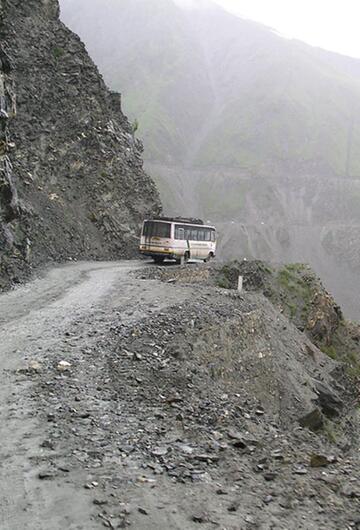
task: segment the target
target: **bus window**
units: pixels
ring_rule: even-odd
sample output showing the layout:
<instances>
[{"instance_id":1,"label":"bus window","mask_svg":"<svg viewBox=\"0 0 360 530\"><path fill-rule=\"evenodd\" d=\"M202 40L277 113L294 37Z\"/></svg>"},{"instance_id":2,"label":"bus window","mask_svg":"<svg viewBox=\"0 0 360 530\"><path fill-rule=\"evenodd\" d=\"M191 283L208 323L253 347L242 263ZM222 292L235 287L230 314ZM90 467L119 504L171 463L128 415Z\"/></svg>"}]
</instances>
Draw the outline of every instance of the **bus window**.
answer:
<instances>
[{"instance_id":1,"label":"bus window","mask_svg":"<svg viewBox=\"0 0 360 530\"><path fill-rule=\"evenodd\" d=\"M185 233L184 228L176 225L175 228L175 239L180 240L184 240L185 238Z\"/></svg>"},{"instance_id":2,"label":"bus window","mask_svg":"<svg viewBox=\"0 0 360 530\"><path fill-rule=\"evenodd\" d=\"M190 238L191 240L196 241L198 240L198 231L196 229L192 229L191 231Z\"/></svg>"},{"instance_id":3,"label":"bus window","mask_svg":"<svg viewBox=\"0 0 360 530\"><path fill-rule=\"evenodd\" d=\"M214 242L216 241L216 235L214 230L211 230L211 241Z\"/></svg>"},{"instance_id":4,"label":"bus window","mask_svg":"<svg viewBox=\"0 0 360 530\"><path fill-rule=\"evenodd\" d=\"M171 224L162 222L150 221L144 222L143 235L146 237L155 237L170 238L171 234Z\"/></svg>"},{"instance_id":5,"label":"bus window","mask_svg":"<svg viewBox=\"0 0 360 530\"><path fill-rule=\"evenodd\" d=\"M198 241L205 241L205 234L204 230L198 230L198 235L197 233L198 239Z\"/></svg>"},{"instance_id":6,"label":"bus window","mask_svg":"<svg viewBox=\"0 0 360 530\"><path fill-rule=\"evenodd\" d=\"M206 229L205 232L205 241L211 241L211 231L208 229Z\"/></svg>"}]
</instances>

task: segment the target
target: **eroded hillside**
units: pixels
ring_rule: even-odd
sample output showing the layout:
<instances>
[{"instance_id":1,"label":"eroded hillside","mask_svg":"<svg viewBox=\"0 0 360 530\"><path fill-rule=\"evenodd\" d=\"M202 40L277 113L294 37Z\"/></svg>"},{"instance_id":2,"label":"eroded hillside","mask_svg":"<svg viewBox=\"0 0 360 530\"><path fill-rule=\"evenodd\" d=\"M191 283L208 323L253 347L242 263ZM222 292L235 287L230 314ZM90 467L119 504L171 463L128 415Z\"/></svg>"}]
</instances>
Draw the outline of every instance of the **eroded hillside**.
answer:
<instances>
[{"instance_id":1,"label":"eroded hillside","mask_svg":"<svg viewBox=\"0 0 360 530\"><path fill-rule=\"evenodd\" d=\"M133 135L131 126L122 112L120 95L108 90L80 40L59 21L59 6L57 0L28 0L24 3L13 0L1 0L0 5L0 87L1 105L0 246L0 283L2 287L16 281L33 266L52 260L87 258L110 258L133 255L140 221L150 212L158 212L160 207L158 194L153 183L142 170L142 145Z\"/></svg>"}]
</instances>

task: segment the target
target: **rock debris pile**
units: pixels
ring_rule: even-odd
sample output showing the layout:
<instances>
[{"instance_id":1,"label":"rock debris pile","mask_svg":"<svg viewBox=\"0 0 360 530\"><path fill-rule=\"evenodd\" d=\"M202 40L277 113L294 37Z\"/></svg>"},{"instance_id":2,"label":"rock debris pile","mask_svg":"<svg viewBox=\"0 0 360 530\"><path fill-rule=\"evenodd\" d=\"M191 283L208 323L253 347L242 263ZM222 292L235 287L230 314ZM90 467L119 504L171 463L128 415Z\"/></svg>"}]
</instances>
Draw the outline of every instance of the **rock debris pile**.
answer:
<instances>
[{"instance_id":1,"label":"rock debris pile","mask_svg":"<svg viewBox=\"0 0 360 530\"><path fill-rule=\"evenodd\" d=\"M18 377L32 377L36 382L35 400L41 399L43 407L40 417L48 423L48 435L43 444L45 455L41 479L60 479L64 476L84 476L82 487L88 490L94 505L93 519L110 528L197 528L200 523L206 528L247 529L331 529L360 527L359 501L358 420L352 410L357 391L340 364L322 352L260 293L239 293L212 286L210 280L195 284L188 269L183 272L188 281L181 281L182 269L174 266L170 278L157 267L129 276L127 288L140 299L137 306L120 301L109 311L100 313L87 322L76 322L66 332L62 358L45 351L42 367ZM207 266L200 266L193 276L209 277ZM147 293L158 293L155 306ZM165 292L170 301L161 307ZM162 281L152 279L162 275Z\"/></svg>"}]
</instances>

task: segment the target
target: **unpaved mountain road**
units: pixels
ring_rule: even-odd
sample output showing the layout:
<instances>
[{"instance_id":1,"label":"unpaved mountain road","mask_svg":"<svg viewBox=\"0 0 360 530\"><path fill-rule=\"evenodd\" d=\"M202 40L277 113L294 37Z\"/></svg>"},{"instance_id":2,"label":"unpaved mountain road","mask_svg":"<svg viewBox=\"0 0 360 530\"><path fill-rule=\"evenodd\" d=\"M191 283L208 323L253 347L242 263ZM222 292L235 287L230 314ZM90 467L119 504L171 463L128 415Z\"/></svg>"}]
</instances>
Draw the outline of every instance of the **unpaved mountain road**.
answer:
<instances>
[{"instance_id":1,"label":"unpaved mountain road","mask_svg":"<svg viewBox=\"0 0 360 530\"><path fill-rule=\"evenodd\" d=\"M142 261L113 263L77 263L55 268L43 277L13 291L0 296L0 360L1 364L0 395L0 530L16 530L89 529L102 527L101 520L90 521L91 501L83 488L86 481L86 472L82 477L79 471L75 485L72 480L39 480L44 449L40 447L47 435L47 424L42 421L40 411L33 411L34 403L28 399L33 391L33 381L26 379L19 381L16 377L16 371L26 369L33 361L43 363L43 352L52 352L55 363L65 359L73 347L66 335L68 329L76 323L78 336L76 343L77 348L89 347L96 338L106 331L107 324L105 316L115 306L122 315L123 320L129 322L143 317L155 307L159 309L175 302L175 292L165 285L157 285L156 289L145 288L139 281L129 279L128 272L145 265Z\"/></svg>"},{"instance_id":2,"label":"unpaved mountain road","mask_svg":"<svg viewBox=\"0 0 360 530\"><path fill-rule=\"evenodd\" d=\"M318 377L330 388L334 382L329 375L335 363L319 351L309 357L309 340L286 320L263 296L255 293L240 294L215 287L211 280L211 265L152 267L143 262L127 261L108 263L73 263L54 268L38 279L0 297L0 530L93 530L103 528L145 530L243 530L333 530L359 528L360 468L357 436L358 422L349 416L347 420L351 436L335 443L299 427L297 418L314 403L313 378ZM309 460L312 454L333 455L324 469L310 466ZM58 366L63 360L70 364L65 371Z\"/></svg>"}]
</instances>

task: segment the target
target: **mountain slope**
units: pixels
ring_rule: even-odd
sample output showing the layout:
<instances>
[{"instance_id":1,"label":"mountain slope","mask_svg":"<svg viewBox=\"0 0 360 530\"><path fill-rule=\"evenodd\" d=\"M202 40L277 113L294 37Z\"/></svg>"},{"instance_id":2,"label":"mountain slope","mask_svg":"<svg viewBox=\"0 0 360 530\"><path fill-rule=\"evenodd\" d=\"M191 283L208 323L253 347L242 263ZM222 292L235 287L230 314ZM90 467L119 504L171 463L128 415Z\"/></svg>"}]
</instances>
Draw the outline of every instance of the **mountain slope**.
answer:
<instances>
[{"instance_id":1,"label":"mountain slope","mask_svg":"<svg viewBox=\"0 0 360 530\"><path fill-rule=\"evenodd\" d=\"M144 0L106 0L105 4L99 0L61 0L63 19L84 38L90 51L111 86L122 89L128 111L139 118L140 131L145 140L147 159L204 167L239 167L262 174L272 172L283 174L289 171L305 174L310 171L340 175L360 175L360 110L357 102L360 92L360 78L338 67L335 60L300 42L286 41L261 25L240 19L218 8L183 10L170 0L157 0L150 3Z\"/></svg>"},{"instance_id":2,"label":"mountain slope","mask_svg":"<svg viewBox=\"0 0 360 530\"><path fill-rule=\"evenodd\" d=\"M49 259L110 258L130 255L134 252L139 222L150 212L159 210L159 197L154 185L142 169L141 144L134 139L131 127L121 109L120 96L108 90L80 40L59 21L59 6L57 1L30 0L21 4L14 0L0 0L1 75L0 90L2 105L1 125L2 133L0 204L0 229L1 237L0 260L1 284L5 285L18 279L24 271Z\"/></svg>"}]
</instances>

